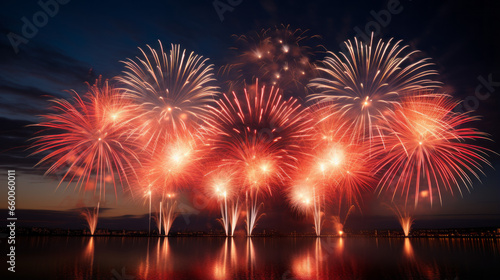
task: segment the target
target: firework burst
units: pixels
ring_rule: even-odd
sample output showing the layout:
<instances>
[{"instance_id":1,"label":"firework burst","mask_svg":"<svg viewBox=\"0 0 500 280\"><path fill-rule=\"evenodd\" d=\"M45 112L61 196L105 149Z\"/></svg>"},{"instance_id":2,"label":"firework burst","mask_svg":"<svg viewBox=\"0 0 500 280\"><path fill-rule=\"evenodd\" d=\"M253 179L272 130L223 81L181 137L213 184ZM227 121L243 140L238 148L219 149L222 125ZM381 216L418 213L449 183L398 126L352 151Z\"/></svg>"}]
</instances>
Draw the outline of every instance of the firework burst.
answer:
<instances>
[{"instance_id":1,"label":"firework burst","mask_svg":"<svg viewBox=\"0 0 500 280\"><path fill-rule=\"evenodd\" d=\"M343 122L337 113L333 112L329 106L317 106L312 108L312 114L316 117L317 121L315 128L316 145L313 149L312 153L313 157L312 165L310 168L314 178L323 184L330 188L330 193L337 201L340 213L343 201L349 207L354 204L360 206L361 193L370 189L375 180L366 160L369 155L363 145L352 141L352 135L353 131Z\"/></svg>"},{"instance_id":2,"label":"firework burst","mask_svg":"<svg viewBox=\"0 0 500 280\"><path fill-rule=\"evenodd\" d=\"M402 102L401 109L395 111L390 114L391 129L387 131L386 136L375 144L373 156L376 160L376 170L383 174L379 183L379 191L389 190L393 192L393 199L398 192L408 200L409 194L414 190L415 207L417 205L421 188L426 186L431 205L434 195L438 195L441 205L442 201L441 195L445 190L453 194L455 189L462 194L462 188L471 189L473 176L479 180L482 164L491 165L486 158L488 150L480 146L468 143L475 140L489 139L486 134L467 126L478 118L465 113L456 113L452 111L458 103L447 95L441 94L420 92L407 96Z\"/></svg>"},{"instance_id":3,"label":"firework burst","mask_svg":"<svg viewBox=\"0 0 500 280\"><path fill-rule=\"evenodd\" d=\"M207 143L210 147L211 153L220 157L220 167L226 167L239 172L238 176L241 180L242 188L245 198L247 209L247 234L250 235L259 217L258 213L261 206L257 201L258 197L264 193L272 194L272 186L280 185L289 178L289 173L296 168L297 159L302 155L301 144L309 138L311 129L311 119L295 98L284 99L277 88L272 87L267 90L265 86L260 88L257 83L250 91L244 90L244 95L239 96L234 92L229 95L225 94L217 103L206 123L208 138Z\"/></svg>"},{"instance_id":4,"label":"firework burst","mask_svg":"<svg viewBox=\"0 0 500 280\"><path fill-rule=\"evenodd\" d=\"M160 46L158 51L148 46L146 51L139 48L143 57L124 61L126 69L118 79L124 86L127 98L131 100L137 107L133 110L136 114L134 120L137 127L134 132L144 138L147 147L151 144L155 147L157 142L188 130L206 113L209 105L217 93L217 89L214 85L213 65L207 65L207 59L192 52L188 55L179 45L173 45L169 54L165 53L160 41Z\"/></svg>"},{"instance_id":5,"label":"firework burst","mask_svg":"<svg viewBox=\"0 0 500 280\"><path fill-rule=\"evenodd\" d=\"M77 188L98 192L100 196L104 196L106 183L113 185L116 195L116 186L118 181L122 186L128 184L127 172L133 169L133 165L139 161L135 151L136 146L128 137L129 104L123 99L120 91L115 89L106 81L101 85L100 79L95 85L89 87L89 91L82 96L72 90L73 100L53 99L52 113L41 116L43 121L35 125L44 129L39 136L34 138L35 142L32 147L37 150L32 154L48 153L40 161L38 165L50 162L51 164L45 174L63 172L60 184L64 181L75 182Z\"/></svg>"},{"instance_id":6,"label":"firework burst","mask_svg":"<svg viewBox=\"0 0 500 280\"><path fill-rule=\"evenodd\" d=\"M278 87L286 93L293 93L304 94L306 91L306 85L311 78L316 77L317 72L312 62L319 46L311 46L320 36L311 36L307 35L307 30L298 29L294 30L288 26L282 25L281 26L256 32L246 35L237 36L233 49L239 54L234 62L221 68L222 75L229 77L228 87L230 91L235 90L239 90L244 87L244 82L251 84L257 79L264 83Z\"/></svg>"},{"instance_id":7,"label":"firework burst","mask_svg":"<svg viewBox=\"0 0 500 280\"><path fill-rule=\"evenodd\" d=\"M399 97L406 91L436 88L440 84L430 79L433 75L438 75L436 71L428 69L432 65L427 58L411 62L418 51L406 52L407 46L400 47L400 41L393 43L392 39L386 42L380 40L375 44L373 35L368 45L355 39L354 44L350 41L345 42L348 52L336 54L332 52L324 59L323 66L317 68L322 73L323 77L312 79L309 85L314 90L314 94L309 95L309 101L328 102L330 107L345 121L353 132L351 137L355 141L371 140L380 133L376 128L387 121L385 115L396 108L399 104Z\"/></svg>"}]
</instances>

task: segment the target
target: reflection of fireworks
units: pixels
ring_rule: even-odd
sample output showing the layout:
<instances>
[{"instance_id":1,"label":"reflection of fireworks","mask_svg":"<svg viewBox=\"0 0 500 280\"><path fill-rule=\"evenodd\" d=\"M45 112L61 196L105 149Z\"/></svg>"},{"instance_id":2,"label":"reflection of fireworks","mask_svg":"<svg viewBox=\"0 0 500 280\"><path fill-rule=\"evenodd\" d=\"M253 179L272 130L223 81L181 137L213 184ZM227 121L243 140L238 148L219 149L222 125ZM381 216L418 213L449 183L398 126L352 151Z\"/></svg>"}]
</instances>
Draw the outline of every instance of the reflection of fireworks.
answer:
<instances>
[{"instance_id":1,"label":"reflection of fireworks","mask_svg":"<svg viewBox=\"0 0 500 280\"><path fill-rule=\"evenodd\" d=\"M192 53L186 56L186 51L181 49L179 45L173 45L169 55L165 53L160 41L160 49L157 51L148 46L149 53L140 49L143 56L142 60L137 57L136 61L129 59L124 63L127 69L119 79L126 88L126 96L136 104L135 113L139 116L135 117L137 128L135 132L147 138L146 143L152 143L156 145L157 141L176 135L177 131L186 129L207 111L207 104L211 102L216 93L216 87L211 85L214 81L212 65L206 66L207 59Z\"/></svg>"},{"instance_id":2,"label":"reflection of fireworks","mask_svg":"<svg viewBox=\"0 0 500 280\"><path fill-rule=\"evenodd\" d=\"M370 43L366 44L356 39L353 45L350 40L346 42L348 53L340 53L339 56L330 51L328 56L323 62L324 66L317 69L326 76L311 80L310 86L315 89L316 93L309 96L309 99L324 102L332 101L329 105L344 120L348 123L353 132L353 141L364 141L368 136L370 140L379 133L376 129L376 125L383 121L385 124L385 115L388 111L392 111L398 104L398 98L401 94L410 90L415 90L438 87L438 83L428 79L433 75L437 75L436 71L426 69L431 65L426 59L424 59L409 63L416 51L405 53L407 46L402 47L397 43L379 41L376 45L372 38Z\"/></svg>"},{"instance_id":3,"label":"reflection of fireworks","mask_svg":"<svg viewBox=\"0 0 500 280\"><path fill-rule=\"evenodd\" d=\"M481 164L490 164L485 157L487 150L480 146L464 143L468 140L487 139L486 134L477 131L476 129L464 126L477 119L465 113L455 113L451 110L458 104L448 96L440 94L420 94L406 97L402 103L402 108L390 114L391 128L384 137L374 145L374 156L377 160L377 169L383 174L379 186L380 192L390 187L394 187L393 198L399 190L402 196L406 192L406 202L412 186L414 187L415 205L417 205L422 181L426 183L431 204L433 200L433 193L436 191L442 204L441 193L448 189L453 195L453 187L456 186L459 192L462 193L461 186L470 187L472 183L472 178L468 173L479 179L479 172L481 172Z\"/></svg>"},{"instance_id":4,"label":"reflection of fireworks","mask_svg":"<svg viewBox=\"0 0 500 280\"><path fill-rule=\"evenodd\" d=\"M316 71L311 61L316 51L316 46L308 46L319 36L309 36L305 34L308 32L300 29L292 30L287 26L281 25L280 27L264 30L247 35L238 36L236 41L234 49L238 52L238 56L233 63L227 65L221 69L223 74L227 75L229 79L229 91L236 90L240 90L243 82L251 84L257 79L264 83L277 86L286 93L292 92L302 94L306 91L305 87L309 80L316 76Z\"/></svg>"},{"instance_id":5,"label":"reflection of fireworks","mask_svg":"<svg viewBox=\"0 0 500 280\"><path fill-rule=\"evenodd\" d=\"M206 122L209 134L207 142L212 153L220 157L220 167L230 168L238 172L246 202L247 210L247 232L250 236L259 216L258 212L262 204L257 202L258 196L262 194L264 190L271 194L271 187L287 179L290 171L296 168L297 159L302 153L300 144L309 136L311 119L294 98L284 100L276 88L272 87L269 91L264 87L260 88L257 83L252 91L244 90L244 96L240 97L234 93L230 95L226 95L219 101Z\"/></svg>"},{"instance_id":6,"label":"reflection of fireworks","mask_svg":"<svg viewBox=\"0 0 500 280\"><path fill-rule=\"evenodd\" d=\"M87 222L92 236L93 235L94 235L97 225L98 220L99 206L100 203L98 203L96 208L94 208L91 212L89 209L85 209L82 213L82 214Z\"/></svg>"}]
</instances>

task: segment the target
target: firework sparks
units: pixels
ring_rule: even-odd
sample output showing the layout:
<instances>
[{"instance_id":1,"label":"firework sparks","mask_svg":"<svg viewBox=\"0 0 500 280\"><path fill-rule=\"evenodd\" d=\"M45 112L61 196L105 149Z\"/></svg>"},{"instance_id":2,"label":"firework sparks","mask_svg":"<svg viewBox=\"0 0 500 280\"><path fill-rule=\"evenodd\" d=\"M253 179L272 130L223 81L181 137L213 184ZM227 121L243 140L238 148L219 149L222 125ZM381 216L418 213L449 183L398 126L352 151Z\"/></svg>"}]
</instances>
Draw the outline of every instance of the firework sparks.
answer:
<instances>
[{"instance_id":1,"label":"firework sparks","mask_svg":"<svg viewBox=\"0 0 500 280\"><path fill-rule=\"evenodd\" d=\"M418 93L407 97L403 100L401 109L393 112L390 116L392 126L384 138L377 142L374 148L374 155L378 171L383 173L379 186L379 193L393 186L393 198L399 192L406 197L407 202L411 190L414 189L415 205L417 205L423 181L426 183L427 191L424 196L428 196L431 204L436 192L442 205L442 191L448 191L453 195L455 187L462 195L462 186L469 190L472 185L472 176L478 179L482 164L491 165L486 158L488 150L482 147L465 142L473 140L488 139L486 134L466 126L477 119L466 113L456 113L452 111L458 103L447 95Z\"/></svg>"},{"instance_id":2,"label":"firework sparks","mask_svg":"<svg viewBox=\"0 0 500 280\"><path fill-rule=\"evenodd\" d=\"M91 212L89 209L85 209L82 213L82 214L87 222L91 235L94 235L95 231L97 226L99 209L100 203L98 203L96 208L94 208Z\"/></svg>"},{"instance_id":3,"label":"firework sparks","mask_svg":"<svg viewBox=\"0 0 500 280\"><path fill-rule=\"evenodd\" d=\"M178 215L177 208L177 202L175 199L175 194L167 194L166 198L164 201L160 202L160 211L162 211L163 223L162 222L164 234L168 235L175 219L176 219ZM161 235L161 231L160 229L160 233Z\"/></svg>"},{"instance_id":4,"label":"firework sparks","mask_svg":"<svg viewBox=\"0 0 500 280\"><path fill-rule=\"evenodd\" d=\"M236 189L236 184L234 181L235 172L229 172L226 170L219 170L209 174L211 179L209 181L207 185L207 194L218 201L220 208L221 216L220 221L224 228L226 236L232 236L238 221L239 213L238 200L233 202L237 193Z\"/></svg>"},{"instance_id":5,"label":"firework sparks","mask_svg":"<svg viewBox=\"0 0 500 280\"><path fill-rule=\"evenodd\" d=\"M311 177L330 188L331 195L336 198L339 210L339 215L344 200L349 207L354 204L359 206L361 202L361 194L370 189L375 180L372 173L368 167L366 161L368 154L365 147L358 143L351 141L352 137L352 130L346 128L344 123L339 119L337 114L331 114L331 108L325 107L317 107L313 109L313 114L318 120L315 126L316 145L311 153L313 157L310 168L312 173Z\"/></svg>"},{"instance_id":6,"label":"firework sparks","mask_svg":"<svg viewBox=\"0 0 500 280\"><path fill-rule=\"evenodd\" d=\"M392 39L387 42L381 40L374 44L373 35L370 43L366 44L355 39L354 45L351 41L346 41L347 53L336 54L331 51L323 62L323 66L317 69L325 75L320 78L312 79L310 85L316 93L309 96L309 100L320 102L330 102L329 106L338 113L341 118L347 122L349 128L353 130L352 139L358 141L371 140L381 133L376 130L378 124L386 123L385 115L396 108L399 104L399 98L404 92L438 87L439 83L429 79L438 73L428 68L432 65L427 59L422 59L415 62L410 62L418 51L406 52L408 46L400 47L400 41L392 44Z\"/></svg>"},{"instance_id":7,"label":"firework sparks","mask_svg":"<svg viewBox=\"0 0 500 280\"><path fill-rule=\"evenodd\" d=\"M272 29L268 29L246 35L237 36L233 49L237 51L238 55L234 62L225 66L221 70L222 74L229 77L229 91L243 89L243 81L252 84L257 79L264 83L276 86L288 93L293 93L304 94L306 91L306 85L311 78L316 77L317 72L312 62L313 58L319 47L315 46L311 46L320 36L307 36L307 30L296 29L294 31L287 26L282 25Z\"/></svg>"},{"instance_id":8,"label":"firework sparks","mask_svg":"<svg viewBox=\"0 0 500 280\"><path fill-rule=\"evenodd\" d=\"M128 139L127 132L127 103L121 97L121 92L116 90L106 80L101 87L99 80L95 85L89 86L89 90L83 97L73 91L73 99L69 101L62 99L53 99L52 113L41 116L45 120L34 126L45 128L41 135L34 138L35 142L32 147L37 150L33 154L47 153L37 165L52 162L45 174L65 172L59 184L67 180L69 184L76 181L76 187L81 189L98 191L100 196L104 196L106 183L112 183L116 195L116 188L117 180L122 186L128 183L127 171L132 169L133 164L138 162L138 158L134 150L135 144Z\"/></svg>"},{"instance_id":9,"label":"firework sparks","mask_svg":"<svg viewBox=\"0 0 500 280\"><path fill-rule=\"evenodd\" d=\"M410 213L410 212L406 210L406 206L404 211L400 210L400 208L395 204L394 203L394 207L390 207L397 217L403 231L405 237L408 237L411 229L412 224L413 226L414 219Z\"/></svg>"},{"instance_id":10,"label":"firework sparks","mask_svg":"<svg viewBox=\"0 0 500 280\"><path fill-rule=\"evenodd\" d=\"M306 110L301 107L294 98L284 100L277 88L272 87L268 91L265 86L260 88L256 82L252 91L244 90L244 96L239 96L234 92L230 95L225 94L221 100L217 101L217 107L213 108L211 116L206 121L208 136L207 142L213 154L218 155L224 155L220 160L220 166L230 168L239 172L238 177L241 178L242 192L245 196L247 221L247 234L251 235L259 216L259 210L262 204L258 202L258 197L265 193L272 194L271 187L281 183L289 178L290 171L295 169L298 157L302 154L301 145L310 135L311 121Z\"/></svg>"},{"instance_id":11,"label":"firework sparks","mask_svg":"<svg viewBox=\"0 0 500 280\"><path fill-rule=\"evenodd\" d=\"M191 52L189 55L177 45L173 45L169 54L165 53L160 41L160 47L158 51L147 45L149 51L140 49L143 57L135 60L129 59L124 62L126 70L118 79L125 87L126 95L136 106L135 110L136 115L135 119L137 127L134 132L146 139L146 147L150 144L154 146L163 139L173 137L179 132L190 129L208 110L208 106L213 100L217 93L217 88L211 84L215 82L212 65L206 65L208 60Z\"/></svg>"},{"instance_id":12,"label":"firework sparks","mask_svg":"<svg viewBox=\"0 0 500 280\"><path fill-rule=\"evenodd\" d=\"M289 199L293 206L300 211L307 213L310 212L312 215L314 222L314 227L316 235L319 236L321 235L321 231L324 220L325 209L324 190L320 188L312 182L307 178L304 180L298 182L290 188L289 193Z\"/></svg>"},{"instance_id":13,"label":"firework sparks","mask_svg":"<svg viewBox=\"0 0 500 280\"><path fill-rule=\"evenodd\" d=\"M203 157L200 153L202 144L200 139L197 134L191 133L187 130L182 133L178 132L175 138L164 139L155 146L151 145L145 149L141 155L142 159L141 167L139 172L141 180L136 183L138 192L143 190L150 202L149 211L151 217L151 201L153 196L160 200L158 213L156 219L160 235L162 228L167 236L173 222L177 216L176 209L177 209L176 192L181 189L186 188L198 178L198 161Z\"/></svg>"}]
</instances>

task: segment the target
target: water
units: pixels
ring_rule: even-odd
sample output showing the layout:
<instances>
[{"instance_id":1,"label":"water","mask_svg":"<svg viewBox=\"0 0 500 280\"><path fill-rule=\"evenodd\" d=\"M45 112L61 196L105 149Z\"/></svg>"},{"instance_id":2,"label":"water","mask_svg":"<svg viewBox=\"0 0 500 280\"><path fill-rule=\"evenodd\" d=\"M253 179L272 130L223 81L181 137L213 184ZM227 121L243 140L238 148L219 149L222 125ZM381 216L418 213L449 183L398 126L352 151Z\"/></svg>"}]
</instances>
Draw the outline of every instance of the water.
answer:
<instances>
[{"instance_id":1,"label":"water","mask_svg":"<svg viewBox=\"0 0 500 280\"><path fill-rule=\"evenodd\" d=\"M227 238L199 237L164 238L127 237L18 237L16 251L16 273L6 273L6 267L2 273L2 279L191 279L393 279L500 279L500 239L445 239L363 238L287 238Z\"/></svg>"}]
</instances>

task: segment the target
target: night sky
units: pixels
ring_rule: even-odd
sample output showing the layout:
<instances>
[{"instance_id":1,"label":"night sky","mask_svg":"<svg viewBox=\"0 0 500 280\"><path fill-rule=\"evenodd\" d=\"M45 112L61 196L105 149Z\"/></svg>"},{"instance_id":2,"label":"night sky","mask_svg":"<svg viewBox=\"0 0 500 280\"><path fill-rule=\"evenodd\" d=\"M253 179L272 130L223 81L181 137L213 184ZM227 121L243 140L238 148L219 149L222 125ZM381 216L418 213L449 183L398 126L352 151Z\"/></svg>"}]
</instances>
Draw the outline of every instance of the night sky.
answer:
<instances>
[{"instance_id":1,"label":"night sky","mask_svg":"<svg viewBox=\"0 0 500 280\"><path fill-rule=\"evenodd\" d=\"M84 195L70 188L56 190L57 178L43 176L44 169L33 168L39 158L29 156L29 140L37 130L26 126L39 121L37 115L47 112L48 96L70 97L66 90L85 91L85 82L94 82L97 77L113 78L123 70L122 60L140 55L137 47L156 46L159 38L165 46L172 43L209 58L217 69L226 63L231 56L232 35L269 28L282 24L309 30L307 34L321 36L321 44L328 50L339 51L341 42L359 35L358 30L374 31L377 38L403 40L412 50L419 49L424 56L431 57L440 75L437 79L444 83L442 90L468 102L483 119L475 124L481 130L491 134L493 142L480 143L494 151L499 152L500 131L497 124L500 119L500 36L498 16L500 5L497 1L424 1L414 0L388 1L225 1L239 4L222 14L222 20L211 0L199 1L97 1L65 0L45 25L40 27L16 47L11 44L13 33L23 37L23 17L33 23L33 15L43 10L36 0L3 0L0 12L0 148L1 182L6 182L6 169L17 170L19 220L20 225L31 225L68 228L84 228L84 223L75 208L94 205ZM500 169L500 158L492 154L490 159L494 168L485 167L481 182L475 180L471 193L465 192L463 197L445 194L442 207L438 202L431 207L423 202L417 216L415 227L451 227L500 226L500 177L496 171ZM143 228L147 226L147 207L142 200L123 195L119 191L117 201L112 193L104 204L99 228ZM365 200L362 213L357 210L346 225L354 229L397 228L397 222L381 200L373 196ZM267 216L260 221L257 230L276 227L281 230L311 230L308 221L291 211L278 195L266 203ZM219 212L203 212L189 216L189 221L181 217L174 223L173 230L180 229L194 230L218 226L214 221ZM373 24L380 13L388 8L394 4L399 12L381 24ZM6 205L6 190L0 193L1 205ZM484 98L473 98L478 89Z\"/></svg>"}]
</instances>

